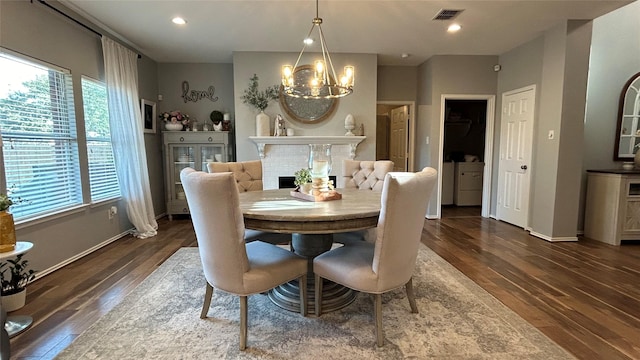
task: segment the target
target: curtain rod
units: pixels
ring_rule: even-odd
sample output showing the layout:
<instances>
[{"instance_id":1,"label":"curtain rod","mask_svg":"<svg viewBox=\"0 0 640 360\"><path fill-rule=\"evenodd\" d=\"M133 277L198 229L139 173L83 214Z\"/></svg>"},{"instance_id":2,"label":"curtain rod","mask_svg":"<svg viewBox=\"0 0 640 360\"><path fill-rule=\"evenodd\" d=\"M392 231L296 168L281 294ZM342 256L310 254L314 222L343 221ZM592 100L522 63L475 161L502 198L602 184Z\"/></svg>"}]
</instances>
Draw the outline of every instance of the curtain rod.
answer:
<instances>
[{"instance_id":1,"label":"curtain rod","mask_svg":"<svg viewBox=\"0 0 640 360\"><path fill-rule=\"evenodd\" d=\"M47 3L43 0L37 0L39 3L51 9L61 15L74 22L89 31L100 37L104 35L99 32L88 26L76 19L62 11L54 7ZM137 54L139 60L142 56L139 54ZM33 3L33 0L31 0L31 3Z\"/></svg>"}]
</instances>

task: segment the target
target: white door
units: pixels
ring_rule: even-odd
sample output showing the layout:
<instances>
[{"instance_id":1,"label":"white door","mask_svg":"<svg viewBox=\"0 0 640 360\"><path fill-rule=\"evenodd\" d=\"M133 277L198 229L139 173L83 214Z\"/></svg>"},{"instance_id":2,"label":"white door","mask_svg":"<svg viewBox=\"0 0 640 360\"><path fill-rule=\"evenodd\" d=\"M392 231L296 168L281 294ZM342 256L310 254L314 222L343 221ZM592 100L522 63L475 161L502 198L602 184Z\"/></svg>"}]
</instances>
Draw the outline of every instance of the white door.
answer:
<instances>
[{"instance_id":1,"label":"white door","mask_svg":"<svg viewBox=\"0 0 640 360\"><path fill-rule=\"evenodd\" d=\"M531 154L532 145L535 99L535 85L504 93L502 97L502 110L499 166L497 215L498 219L523 228L527 228L530 188Z\"/></svg>"},{"instance_id":2,"label":"white door","mask_svg":"<svg viewBox=\"0 0 640 360\"><path fill-rule=\"evenodd\" d=\"M391 110L390 142L389 143L389 159L394 162L394 171L398 171L402 172L407 171L407 125L409 117L408 110L408 106L400 106L402 107L395 108Z\"/></svg>"}]
</instances>

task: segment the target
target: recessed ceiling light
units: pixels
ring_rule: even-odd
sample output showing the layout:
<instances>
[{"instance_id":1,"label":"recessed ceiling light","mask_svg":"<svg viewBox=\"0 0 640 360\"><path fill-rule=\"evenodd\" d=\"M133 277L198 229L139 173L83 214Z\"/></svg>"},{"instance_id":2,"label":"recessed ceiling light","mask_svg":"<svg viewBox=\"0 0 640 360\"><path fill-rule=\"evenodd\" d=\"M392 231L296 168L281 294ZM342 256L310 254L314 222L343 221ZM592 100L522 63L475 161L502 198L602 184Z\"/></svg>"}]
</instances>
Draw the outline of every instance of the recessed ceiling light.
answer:
<instances>
[{"instance_id":1,"label":"recessed ceiling light","mask_svg":"<svg viewBox=\"0 0 640 360\"><path fill-rule=\"evenodd\" d=\"M406 53L402 53L401 56L403 58L407 58L411 55L407 53Z\"/></svg>"},{"instance_id":2,"label":"recessed ceiling light","mask_svg":"<svg viewBox=\"0 0 640 360\"><path fill-rule=\"evenodd\" d=\"M304 44L309 45L313 44L314 40L313 39L309 37L310 38L306 38L303 40Z\"/></svg>"},{"instance_id":3,"label":"recessed ceiling light","mask_svg":"<svg viewBox=\"0 0 640 360\"><path fill-rule=\"evenodd\" d=\"M181 25L185 25L187 21L180 17L174 17L172 20L173 23L176 24Z\"/></svg>"},{"instance_id":4,"label":"recessed ceiling light","mask_svg":"<svg viewBox=\"0 0 640 360\"><path fill-rule=\"evenodd\" d=\"M447 30L449 32L456 32L460 30L461 28L462 27L458 24L454 23L449 26Z\"/></svg>"}]
</instances>

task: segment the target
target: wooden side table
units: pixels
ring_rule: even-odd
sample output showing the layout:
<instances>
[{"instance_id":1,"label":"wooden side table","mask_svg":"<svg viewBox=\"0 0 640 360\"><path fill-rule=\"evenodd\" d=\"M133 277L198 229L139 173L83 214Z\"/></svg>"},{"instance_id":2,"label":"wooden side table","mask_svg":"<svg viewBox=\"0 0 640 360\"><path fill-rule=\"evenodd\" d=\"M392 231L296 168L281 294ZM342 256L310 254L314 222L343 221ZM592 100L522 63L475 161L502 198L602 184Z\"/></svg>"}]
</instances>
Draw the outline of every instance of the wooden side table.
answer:
<instances>
[{"instance_id":1,"label":"wooden side table","mask_svg":"<svg viewBox=\"0 0 640 360\"><path fill-rule=\"evenodd\" d=\"M10 338L15 336L20 333L24 331L32 324L33 320L31 316L20 315L18 316L8 316L4 326ZM14 257L27 252L33 248L33 243L29 242L17 241L15 250L8 252L0 253L0 261L6 259Z\"/></svg>"}]
</instances>

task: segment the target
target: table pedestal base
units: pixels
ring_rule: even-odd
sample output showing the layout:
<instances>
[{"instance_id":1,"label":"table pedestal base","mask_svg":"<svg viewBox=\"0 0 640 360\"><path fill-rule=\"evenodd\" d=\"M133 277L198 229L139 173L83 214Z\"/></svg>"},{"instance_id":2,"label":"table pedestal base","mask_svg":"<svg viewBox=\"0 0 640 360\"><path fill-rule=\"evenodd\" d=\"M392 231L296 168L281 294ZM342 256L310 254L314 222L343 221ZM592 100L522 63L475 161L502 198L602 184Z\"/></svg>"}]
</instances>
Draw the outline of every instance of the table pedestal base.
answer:
<instances>
[{"instance_id":1,"label":"table pedestal base","mask_svg":"<svg viewBox=\"0 0 640 360\"><path fill-rule=\"evenodd\" d=\"M10 338L11 338L23 332L32 324L33 320L31 316L20 315L16 316L8 316L5 324L5 328Z\"/></svg>"},{"instance_id":2,"label":"table pedestal base","mask_svg":"<svg viewBox=\"0 0 640 360\"><path fill-rule=\"evenodd\" d=\"M308 313L315 314L315 284L313 270L313 258L322 253L330 250L333 243L333 234L292 234L292 248L295 253L308 259L309 265L307 279L307 307ZM348 288L325 279L323 285L322 308L324 313L340 309L352 303L356 298L357 292ZM279 286L269 291L268 296L271 301L278 306L286 310L299 312L300 308L299 285L297 279Z\"/></svg>"}]
</instances>

